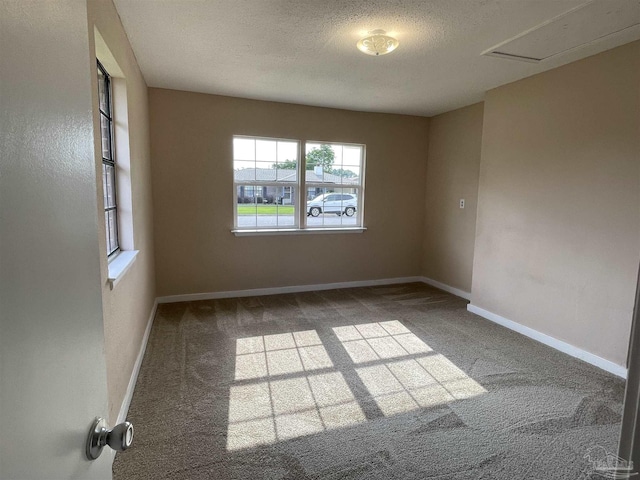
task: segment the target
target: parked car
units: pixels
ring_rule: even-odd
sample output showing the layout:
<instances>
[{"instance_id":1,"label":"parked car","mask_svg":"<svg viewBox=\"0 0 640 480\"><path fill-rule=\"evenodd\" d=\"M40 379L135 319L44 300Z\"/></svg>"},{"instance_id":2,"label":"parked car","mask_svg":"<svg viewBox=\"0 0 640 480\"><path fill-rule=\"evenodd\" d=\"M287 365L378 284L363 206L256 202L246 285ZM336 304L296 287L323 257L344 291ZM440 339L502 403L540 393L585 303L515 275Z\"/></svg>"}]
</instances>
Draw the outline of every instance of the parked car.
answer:
<instances>
[{"instance_id":1,"label":"parked car","mask_svg":"<svg viewBox=\"0 0 640 480\"><path fill-rule=\"evenodd\" d=\"M330 193L326 193L318 196L307 203L307 215L310 216L316 217L322 213L334 213L339 216L343 214L348 216L352 216L355 214L357 205L357 196L352 194Z\"/></svg>"}]
</instances>

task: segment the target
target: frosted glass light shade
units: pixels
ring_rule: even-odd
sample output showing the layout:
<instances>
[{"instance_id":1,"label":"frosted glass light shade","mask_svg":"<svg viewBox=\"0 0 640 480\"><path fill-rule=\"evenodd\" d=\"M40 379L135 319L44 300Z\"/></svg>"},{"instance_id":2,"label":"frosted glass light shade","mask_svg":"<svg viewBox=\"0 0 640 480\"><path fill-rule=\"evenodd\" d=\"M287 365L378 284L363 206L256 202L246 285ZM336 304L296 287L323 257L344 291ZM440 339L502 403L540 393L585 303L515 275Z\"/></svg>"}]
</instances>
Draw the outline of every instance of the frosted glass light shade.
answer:
<instances>
[{"instance_id":1,"label":"frosted glass light shade","mask_svg":"<svg viewBox=\"0 0 640 480\"><path fill-rule=\"evenodd\" d=\"M375 30L369 33L370 35L361 39L357 44L357 48L365 54L376 56L388 54L395 50L399 44L398 40L390 36L388 36L384 30Z\"/></svg>"}]
</instances>

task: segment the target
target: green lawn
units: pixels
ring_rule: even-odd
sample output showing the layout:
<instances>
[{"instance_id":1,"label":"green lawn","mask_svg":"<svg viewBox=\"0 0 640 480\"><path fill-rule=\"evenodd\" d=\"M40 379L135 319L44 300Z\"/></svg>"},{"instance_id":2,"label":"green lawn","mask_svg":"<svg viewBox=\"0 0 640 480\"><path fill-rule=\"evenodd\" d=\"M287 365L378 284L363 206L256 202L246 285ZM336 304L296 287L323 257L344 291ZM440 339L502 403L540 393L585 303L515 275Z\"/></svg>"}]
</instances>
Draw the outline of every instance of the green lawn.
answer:
<instances>
[{"instance_id":1,"label":"green lawn","mask_svg":"<svg viewBox=\"0 0 640 480\"><path fill-rule=\"evenodd\" d=\"M294 215L294 206L290 205L278 205L268 204L266 205L237 205L237 211L238 215L255 215L257 210L257 215Z\"/></svg>"}]
</instances>

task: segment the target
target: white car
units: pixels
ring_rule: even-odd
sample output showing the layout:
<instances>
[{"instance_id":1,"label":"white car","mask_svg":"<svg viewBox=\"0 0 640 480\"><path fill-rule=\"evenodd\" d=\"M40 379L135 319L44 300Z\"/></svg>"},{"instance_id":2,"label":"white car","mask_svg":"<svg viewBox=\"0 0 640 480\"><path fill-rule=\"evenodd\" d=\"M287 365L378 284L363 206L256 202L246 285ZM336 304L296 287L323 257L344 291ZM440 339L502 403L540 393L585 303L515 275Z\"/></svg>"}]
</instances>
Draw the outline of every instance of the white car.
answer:
<instances>
[{"instance_id":1,"label":"white car","mask_svg":"<svg viewBox=\"0 0 640 480\"><path fill-rule=\"evenodd\" d=\"M322 213L334 213L339 216L343 214L348 216L352 216L356 213L357 200L357 196L352 194L332 193L326 193L318 196L307 203L307 215L310 216L316 217Z\"/></svg>"}]
</instances>

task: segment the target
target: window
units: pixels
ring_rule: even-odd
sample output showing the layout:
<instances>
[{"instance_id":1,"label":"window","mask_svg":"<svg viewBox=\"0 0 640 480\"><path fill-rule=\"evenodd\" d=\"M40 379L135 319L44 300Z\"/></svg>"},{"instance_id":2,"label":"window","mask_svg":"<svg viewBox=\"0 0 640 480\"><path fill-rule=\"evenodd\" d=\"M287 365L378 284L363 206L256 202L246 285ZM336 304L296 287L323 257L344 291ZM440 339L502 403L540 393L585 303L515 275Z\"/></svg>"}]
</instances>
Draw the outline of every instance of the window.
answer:
<instances>
[{"instance_id":1,"label":"window","mask_svg":"<svg viewBox=\"0 0 640 480\"><path fill-rule=\"evenodd\" d=\"M332 229L363 230L364 173L364 145L315 142L304 142L304 159L300 154L302 142L295 140L233 136L234 197L234 231L252 231L265 230L276 231Z\"/></svg>"},{"instance_id":2,"label":"window","mask_svg":"<svg viewBox=\"0 0 640 480\"><path fill-rule=\"evenodd\" d=\"M104 211L104 215L106 234L106 244L107 256L110 257L119 251L118 228L118 214L116 190L116 162L114 152L112 102L112 95L111 78L100 62L97 61L100 125L102 152L102 168Z\"/></svg>"},{"instance_id":3,"label":"window","mask_svg":"<svg viewBox=\"0 0 640 480\"><path fill-rule=\"evenodd\" d=\"M299 182L298 177L299 141L288 140L242 137L234 137L233 147L234 155L234 167L235 225L236 229L262 229L297 228L299 224L298 204L295 200L296 188Z\"/></svg>"},{"instance_id":4,"label":"window","mask_svg":"<svg viewBox=\"0 0 640 480\"><path fill-rule=\"evenodd\" d=\"M306 146L306 189L305 210L308 228L321 228L325 227L334 228L362 226L362 213L363 197L362 193L363 177L364 145L314 143L308 142Z\"/></svg>"}]
</instances>

